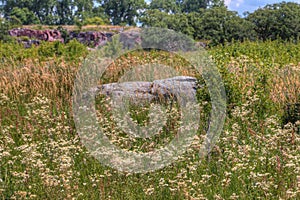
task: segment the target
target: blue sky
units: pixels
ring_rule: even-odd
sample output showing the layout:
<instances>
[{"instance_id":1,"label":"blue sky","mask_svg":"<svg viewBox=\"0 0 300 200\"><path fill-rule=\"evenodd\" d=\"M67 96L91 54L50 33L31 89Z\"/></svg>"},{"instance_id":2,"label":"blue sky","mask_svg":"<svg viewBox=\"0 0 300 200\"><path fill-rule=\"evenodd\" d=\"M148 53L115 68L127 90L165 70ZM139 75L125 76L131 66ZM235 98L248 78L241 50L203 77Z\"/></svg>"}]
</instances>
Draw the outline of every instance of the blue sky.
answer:
<instances>
[{"instance_id":1,"label":"blue sky","mask_svg":"<svg viewBox=\"0 0 300 200\"><path fill-rule=\"evenodd\" d=\"M263 7L268 4L279 3L283 1L281 0L225 0L225 3L229 9L229 10L238 11L238 12L241 16L246 11L252 12L259 8L259 7ZM300 0L286 0L286 2L295 2L300 3Z\"/></svg>"}]
</instances>

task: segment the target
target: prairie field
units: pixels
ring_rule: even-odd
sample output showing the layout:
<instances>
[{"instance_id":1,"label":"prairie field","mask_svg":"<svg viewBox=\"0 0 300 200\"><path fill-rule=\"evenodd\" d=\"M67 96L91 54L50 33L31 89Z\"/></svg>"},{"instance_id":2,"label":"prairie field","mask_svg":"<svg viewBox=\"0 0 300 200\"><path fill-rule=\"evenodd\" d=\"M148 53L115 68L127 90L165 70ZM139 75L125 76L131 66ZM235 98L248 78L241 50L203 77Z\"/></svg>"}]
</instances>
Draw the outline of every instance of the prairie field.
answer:
<instances>
[{"instance_id":1,"label":"prairie field","mask_svg":"<svg viewBox=\"0 0 300 200\"><path fill-rule=\"evenodd\" d=\"M207 88L203 87L197 91L203 119L191 146L187 150L176 162L159 170L145 173L131 173L118 171L102 164L90 154L78 136L74 122L72 108L72 95L75 76L89 53L84 46L74 41L64 45L58 42L46 43L27 49L21 48L18 44L0 43L0 199L129 199L188 199L192 200L213 199L300 199L300 45L289 42L275 41L234 43L207 49L222 77L226 92L227 102L226 120L221 134L211 152L204 159L198 154L207 130L211 105ZM146 139L134 140L116 128L105 102L97 101L98 118L105 126L109 140L127 151L148 152L167 144L176 135L178 110L175 106L168 111L171 119L161 135ZM154 50L131 52L118 58L108 69L104 81L108 83L116 81L126 69L142 64L155 63L172 66L184 75L194 75L188 69L188 62L167 53ZM131 111L133 119L142 124L148 121L148 107L137 108L133 107Z\"/></svg>"}]
</instances>

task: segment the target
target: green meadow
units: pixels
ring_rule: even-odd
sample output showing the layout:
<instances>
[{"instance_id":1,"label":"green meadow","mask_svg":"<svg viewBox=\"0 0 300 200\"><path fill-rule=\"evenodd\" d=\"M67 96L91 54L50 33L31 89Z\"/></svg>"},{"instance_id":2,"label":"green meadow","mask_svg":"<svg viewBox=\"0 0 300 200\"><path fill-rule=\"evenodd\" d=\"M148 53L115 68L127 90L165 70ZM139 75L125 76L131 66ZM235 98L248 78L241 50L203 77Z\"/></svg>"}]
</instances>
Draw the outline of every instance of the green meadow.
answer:
<instances>
[{"instance_id":1,"label":"green meadow","mask_svg":"<svg viewBox=\"0 0 300 200\"><path fill-rule=\"evenodd\" d=\"M75 76L89 53L84 46L74 40L65 45L58 42L44 43L37 47L25 49L14 43L0 43L0 199L107 199L118 200L151 199L155 200L176 199L200 200L207 199L300 199L300 45L290 42L274 41L233 43L209 48L207 51L215 63L222 77L227 97L227 111L225 124L220 137L210 153L204 158L200 158L199 152L208 124L211 107L209 94L205 87L198 90L198 101L202 108L200 128L191 145L177 161L159 170L139 174L121 172L102 164L94 158L82 143L77 133L73 118L72 107L72 94ZM160 135L147 139L135 140L116 128L109 112L109 107L99 98L97 102L98 120L105 125L108 138L115 144L128 151L149 152L166 144L177 135L179 110L176 106L167 111L170 119ZM184 70L188 68L187 62L166 52L152 51L134 51L120 57L111 64L105 75L105 82L113 82L120 77L123 71L142 64L157 63L172 66L184 75L194 75L190 72ZM130 112L133 119L140 124L147 124L149 107L136 108L132 106Z\"/></svg>"}]
</instances>

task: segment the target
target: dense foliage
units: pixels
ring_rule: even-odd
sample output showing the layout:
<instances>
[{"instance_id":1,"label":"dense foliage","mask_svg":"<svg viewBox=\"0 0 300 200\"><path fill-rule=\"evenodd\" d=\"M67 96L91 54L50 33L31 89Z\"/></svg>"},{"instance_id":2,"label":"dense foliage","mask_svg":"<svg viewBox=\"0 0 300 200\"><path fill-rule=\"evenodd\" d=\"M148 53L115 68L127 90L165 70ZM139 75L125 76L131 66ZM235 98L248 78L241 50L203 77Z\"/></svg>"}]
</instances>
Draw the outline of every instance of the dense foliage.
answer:
<instances>
[{"instance_id":1,"label":"dense foliage","mask_svg":"<svg viewBox=\"0 0 300 200\"><path fill-rule=\"evenodd\" d=\"M153 26L158 27L169 28L188 35L198 40L206 41L212 45L221 44L235 40L243 41L260 39L264 40L274 39L290 40L295 42L299 40L300 6L298 3L286 2L271 4L257 10L252 13L247 13L243 19L237 12L229 11L222 0L153 0L149 2L142 0L130 0L126 1L110 0L84 0L39 1L38 3L34 0L1 0L0 11L8 22L22 25L35 24L60 25L69 25L74 24L80 26L91 24L101 25L110 23L114 25L141 25L145 27Z\"/></svg>"},{"instance_id":2,"label":"dense foliage","mask_svg":"<svg viewBox=\"0 0 300 200\"><path fill-rule=\"evenodd\" d=\"M255 25L254 28L259 38L264 40L271 39L275 39L280 38L284 40L298 40L300 35L300 26L299 28L300 20L300 4L288 2L288 3L282 2L284 3L279 3L266 6L255 11L255 12L248 15L247 20L251 22Z\"/></svg>"}]
</instances>

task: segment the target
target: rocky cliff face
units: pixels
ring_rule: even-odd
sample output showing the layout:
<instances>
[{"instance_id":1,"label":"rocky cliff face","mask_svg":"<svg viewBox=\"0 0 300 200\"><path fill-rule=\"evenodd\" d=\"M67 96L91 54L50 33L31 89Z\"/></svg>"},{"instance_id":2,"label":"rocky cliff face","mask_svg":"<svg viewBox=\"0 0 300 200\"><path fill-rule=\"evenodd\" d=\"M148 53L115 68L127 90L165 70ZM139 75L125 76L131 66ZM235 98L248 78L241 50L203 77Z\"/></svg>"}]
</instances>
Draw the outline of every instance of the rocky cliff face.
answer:
<instances>
[{"instance_id":1,"label":"rocky cliff face","mask_svg":"<svg viewBox=\"0 0 300 200\"><path fill-rule=\"evenodd\" d=\"M62 33L58 30L37 30L22 28L16 28L18 29L13 29L8 32L10 36L18 38L18 41L24 44L26 46L24 47L29 47L33 44L39 45L40 41L46 41L51 42L56 41L65 42L62 36ZM84 44L90 47L94 48L103 45L107 42L109 38L113 36L113 33L105 32L93 31L81 32L69 31L68 30L67 35L70 39L75 39ZM26 37L29 39L23 40L25 39L21 37Z\"/></svg>"}]
</instances>

